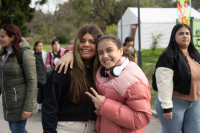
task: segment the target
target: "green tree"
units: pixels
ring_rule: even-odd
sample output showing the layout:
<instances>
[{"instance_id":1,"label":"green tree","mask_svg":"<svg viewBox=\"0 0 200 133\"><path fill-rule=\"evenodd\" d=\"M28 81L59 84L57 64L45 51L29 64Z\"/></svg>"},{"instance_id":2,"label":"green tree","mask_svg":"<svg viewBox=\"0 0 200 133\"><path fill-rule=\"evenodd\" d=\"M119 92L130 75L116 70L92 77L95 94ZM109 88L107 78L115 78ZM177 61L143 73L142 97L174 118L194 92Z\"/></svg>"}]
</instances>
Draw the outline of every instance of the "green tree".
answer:
<instances>
[{"instance_id":1,"label":"green tree","mask_svg":"<svg viewBox=\"0 0 200 133\"><path fill-rule=\"evenodd\" d=\"M71 8L72 8L77 11L77 15L72 15L70 20L74 18L77 19L76 24L77 27L84 23L95 23L103 29L105 29L107 25L117 24L120 18L120 0L69 0L69 4L71 4ZM137 4L135 0L123 0L122 5L123 3L123 14L127 7L133 6L136 6Z\"/></svg>"},{"instance_id":2,"label":"green tree","mask_svg":"<svg viewBox=\"0 0 200 133\"><path fill-rule=\"evenodd\" d=\"M173 0L142 0L140 3L141 7L146 7L161 8L169 8L176 7L176 2L173 2Z\"/></svg>"},{"instance_id":3,"label":"green tree","mask_svg":"<svg viewBox=\"0 0 200 133\"><path fill-rule=\"evenodd\" d=\"M40 22L39 25L40 26L42 27L40 31L38 31L39 35L39 39L44 39L44 42L47 42L47 39L52 39L54 37L54 33L52 28L46 23L44 22Z\"/></svg>"},{"instance_id":4,"label":"green tree","mask_svg":"<svg viewBox=\"0 0 200 133\"><path fill-rule=\"evenodd\" d=\"M26 22L30 22L32 20L34 11L34 8L32 8L28 5L31 3L31 0L1 0L0 9L0 27L5 24L11 23L10 16L10 15L14 15L13 21L15 25L17 25L21 32L23 36L26 36L26 26L24 25ZM36 2L36 4L43 4L47 1L45 0L41 0L43 1Z\"/></svg>"},{"instance_id":5,"label":"green tree","mask_svg":"<svg viewBox=\"0 0 200 133\"><path fill-rule=\"evenodd\" d=\"M73 24L77 27L78 27L83 24L86 23L91 22L95 22L90 18L92 18L91 11L92 13L93 6L91 0L70 0L67 2L69 3L65 5L67 9L68 6L68 9L72 8L70 9L75 10L76 14L71 14L71 15L67 17L67 21L69 22L72 21L76 22Z\"/></svg>"},{"instance_id":6,"label":"green tree","mask_svg":"<svg viewBox=\"0 0 200 133\"><path fill-rule=\"evenodd\" d=\"M191 6L195 9L199 11L200 11L200 0L191 0Z\"/></svg>"},{"instance_id":7,"label":"green tree","mask_svg":"<svg viewBox=\"0 0 200 133\"><path fill-rule=\"evenodd\" d=\"M26 23L25 26L26 26L28 31L29 31L29 36L34 38L38 37L36 36L38 35L42 32L40 32L42 27L44 26L40 24L41 22L46 23L50 27L52 28L53 26L57 21L54 15L50 13L44 14L40 9L39 11L35 11L34 13L34 17L30 23ZM44 34L46 33L41 33Z\"/></svg>"},{"instance_id":8,"label":"green tree","mask_svg":"<svg viewBox=\"0 0 200 133\"><path fill-rule=\"evenodd\" d=\"M74 14L69 16L67 20L69 21L76 20L75 23L75 24L78 28L81 24L86 23L94 23L98 24L98 26L104 30L105 30L106 26L114 24L117 24L118 22L121 18L121 7L120 9L121 4L121 0L69 0L67 6L68 4L68 7L66 6L67 9L71 8L73 10L77 12L77 13L75 16ZM176 7L176 2L172 2L172 0L140 0L141 4L140 2L141 7L155 7L159 8L164 7ZM122 0L122 12L124 13L128 7L137 7L137 0Z\"/></svg>"}]
</instances>

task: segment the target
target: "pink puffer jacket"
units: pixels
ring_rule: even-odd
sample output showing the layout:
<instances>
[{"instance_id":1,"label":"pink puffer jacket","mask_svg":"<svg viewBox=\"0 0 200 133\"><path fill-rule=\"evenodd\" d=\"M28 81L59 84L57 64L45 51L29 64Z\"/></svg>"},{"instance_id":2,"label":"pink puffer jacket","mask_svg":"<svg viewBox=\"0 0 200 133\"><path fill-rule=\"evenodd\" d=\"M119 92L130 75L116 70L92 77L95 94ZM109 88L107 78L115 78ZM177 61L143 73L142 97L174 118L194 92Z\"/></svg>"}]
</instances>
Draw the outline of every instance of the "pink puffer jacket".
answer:
<instances>
[{"instance_id":1,"label":"pink puffer jacket","mask_svg":"<svg viewBox=\"0 0 200 133\"><path fill-rule=\"evenodd\" d=\"M106 98L101 104L99 108L100 112L100 116L98 116L96 121L95 126L98 132L99 133L143 133L145 129L145 126L149 123L152 116L151 112L150 99L151 99L149 83L146 77L140 68L133 62L129 62L129 63L118 77L113 77L109 71L105 71L110 77L101 77L100 72L102 66L98 69L95 82L97 90L100 95L104 95ZM121 65L125 61L126 57L122 57L120 61L117 64L117 66Z\"/></svg>"}]
</instances>

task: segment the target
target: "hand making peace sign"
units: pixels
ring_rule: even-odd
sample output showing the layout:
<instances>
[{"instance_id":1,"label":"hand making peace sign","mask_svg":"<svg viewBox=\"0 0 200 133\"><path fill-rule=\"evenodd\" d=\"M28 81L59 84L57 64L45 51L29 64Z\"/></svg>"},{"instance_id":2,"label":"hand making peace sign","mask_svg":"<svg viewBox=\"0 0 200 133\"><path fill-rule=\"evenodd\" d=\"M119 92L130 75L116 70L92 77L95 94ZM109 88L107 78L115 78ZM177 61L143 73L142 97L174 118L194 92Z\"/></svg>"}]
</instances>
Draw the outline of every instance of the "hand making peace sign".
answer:
<instances>
[{"instance_id":1,"label":"hand making peace sign","mask_svg":"<svg viewBox=\"0 0 200 133\"><path fill-rule=\"evenodd\" d=\"M103 101L105 98L105 96L99 95L92 87L90 88L93 93L95 96L94 96L88 92L85 92L88 96L92 98L92 100L94 103L96 108L98 109L100 105Z\"/></svg>"}]
</instances>

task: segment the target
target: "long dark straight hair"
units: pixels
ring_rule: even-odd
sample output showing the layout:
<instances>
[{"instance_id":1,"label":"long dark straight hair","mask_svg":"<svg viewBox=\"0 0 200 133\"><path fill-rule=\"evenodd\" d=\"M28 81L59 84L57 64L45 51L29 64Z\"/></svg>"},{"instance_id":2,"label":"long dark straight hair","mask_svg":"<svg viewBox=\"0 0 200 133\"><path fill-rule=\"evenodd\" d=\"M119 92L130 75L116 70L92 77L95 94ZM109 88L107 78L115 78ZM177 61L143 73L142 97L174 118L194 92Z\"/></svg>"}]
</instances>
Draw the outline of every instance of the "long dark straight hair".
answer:
<instances>
[{"instance_id":1,"label":"long dark straight hair","mask_svg":"<svg viewBox=\"0 0 200 133\"><path fill-rule=\"evenodd\" d=\"M178 30L183 27L187 28L190 32L190 34L191 40L189 45L188 48L189 56L190 54L191 58L195 59L196 58L200 59L200 55L194 45L192 39L192 34L190 28L190 27L185 24L177 24L173 27L173 31L172 29L170 40L169 43L167 47L160 56L157 63L162 59L163 55L165 55L170 49L173 53L176 61L177 57L178 50L180 50L177 43L175 39L175 36Z\"/></svg>"},{"instance_id":2,"label":"long dark straight hair","mask_svg":"<svg viewBox=\"0 0 200 133\"><path fill-rule=\"evenodd\" d=\"M66 97L72 101L74 103L78 103L76 104L83 103L84 103L90 100L90 97L85 94L86 91L90 91L89 87L93 87L95 89L94 79L95 79L96 72L99 66L99 62L97 52L93 58L92 64L91 64L90 68L90 72L86 71L86 68L82 58L79 52L78 48L81 40L83 36L87 33L91 34L93 37L94 38L96 47L97 47L98 38L100 38L103 34L101 30L96 26L92 24L88 24L81 27L80 27L75 39L74 44L74 60L73 69L71 70L70 77L70 84L68 92Z\"/></svg>"},{"instance_id":3,"label":"long dark straight hair","mask_svg":"<svg viewBox=\"0 0 200 133\"><path fill-rule=\"evenodd\" d=\"M59 44L59 40L57 39L53 39L51 45L53 46L57 41ZM57 54L58 58L62 57L60 56L61 50L59 48L58 55ZM53 48L52 51L53 53Z\"/></svg>"},{"instance_id":4,"label":"long dark straight hair","mask_svg":"<svg viewBox=\"0 0 200 133\"><path fill-rule=\"evenodd\" d=\"M21 33L17 26L12 24L6 24L2 26L1 29L5 30L7 35L10 37L12 37L13 34L15 36L13 41L12 42L13 55L17 57L18 55L19 57L20 45L21 41L22 43L22 38ZM7 53L7 52L6 48L2 48L3 52L1 52L0 56L1 56Z\"/></svg>"},{"instance_id":5,"label":"long dark straight hair","mask_svg":"<svg viewBox=\"0 0 200 133\"><path fill-rule=\"evenodd\" d=\"M36 41L34 44L33 49L36 53L36 49L35 46L36 48L38 44L43 42L39 41Z\"/></svg>"}]
</instances>

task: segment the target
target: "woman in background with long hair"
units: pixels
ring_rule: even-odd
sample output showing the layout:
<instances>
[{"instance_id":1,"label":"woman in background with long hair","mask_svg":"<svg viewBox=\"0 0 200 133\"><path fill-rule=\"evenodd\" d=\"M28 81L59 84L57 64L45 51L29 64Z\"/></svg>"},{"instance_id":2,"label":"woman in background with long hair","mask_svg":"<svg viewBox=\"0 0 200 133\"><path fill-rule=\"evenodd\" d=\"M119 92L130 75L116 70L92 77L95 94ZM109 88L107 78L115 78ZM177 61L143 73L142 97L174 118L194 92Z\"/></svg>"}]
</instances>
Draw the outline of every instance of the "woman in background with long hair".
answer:
<instances>
[{"instance_id":1,"label":"woman in background with long hair","mask_svg":"<svg viewBox=\"0 0 200 133\"><path fill-rule=\"evenodd\" d=\"M58 39L53 39L51 44L52 48L52 50L48 52L46 62L46 68L51 68L51 66L55 66L56 62L61 58L62 58L65 52L65 49L60 47L60 44Z\"/></svg>"},{"instance_id":2,"label":"woman in background with long hair","mask_svg":"<svg viewBox=\"0 0 200 133\"><path fill-rule=\"evenodd\" d=\"M125 46L123 47L126 47L129 53L133 56L134 60L134 61L137 65L137 58L136 49L134 47L134 38L130 37L126 37L125 41L123 45Z\"/></svg>"},{"instance_id":3,"label":"woman in background with long hair","mask_svg":"<svg viewBox=\"0 0 200 133\"><path fill-rule=\"evenodd\" d=\"M180 133L182 125L183 125L185 133L200 133L200 115L199 111L200 107L200 64L199 66L200 60L200 55L194 46L192 39L191 29L185 24L178 24L174 26L172 31L171 36L168 47L164 51L160 56L158 61L156 65L155 78L156 76L156 84L158 91L155 105L158 116L162 126L162 133Z\"/></svg>"},{"instance_id":4,"label":"woman in background with long hair","mask_svg":"<svg viewBox=\"0 0 200 133\"><path fill-rule=\"evenodd\" d=\"M46 82L46 76L47 78L45 65L46 63L47 54L43 49L43 43L40 41L36 41L34 44L34 46L33 51L32 51L36 58L36 63L37 77L37 81L38 85L37 83L38 90L37 93L38 91L37 96L38 108L39 112L41 109L43 98L43 88Z\"/></svg>"}]
</instances>

